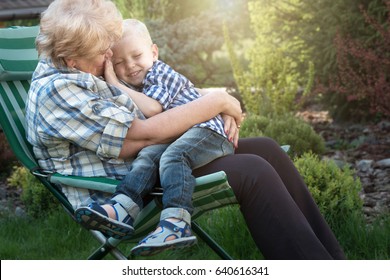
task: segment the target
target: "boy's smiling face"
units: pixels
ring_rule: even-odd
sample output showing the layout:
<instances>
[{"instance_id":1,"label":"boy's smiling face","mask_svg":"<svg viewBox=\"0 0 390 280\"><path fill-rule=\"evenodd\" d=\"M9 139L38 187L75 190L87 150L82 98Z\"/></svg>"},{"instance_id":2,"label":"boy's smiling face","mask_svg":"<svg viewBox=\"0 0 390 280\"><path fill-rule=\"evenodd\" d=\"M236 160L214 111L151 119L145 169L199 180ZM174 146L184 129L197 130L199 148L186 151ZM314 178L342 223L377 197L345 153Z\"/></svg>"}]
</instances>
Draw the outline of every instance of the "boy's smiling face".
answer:
<instances>
[{"instance_id":1,"label":"boy's smiling face","mask_svg":"<svg viewBox=\"0 0 390 280\"><path fill-rule=\"evenodd\" d=\"M135 34L129 34L124 37L112 47L113 55L112 60L115 72L119 79L133 86L141 86L147 73L154 63L158 58L158 50L157 46L141 36L135 36Z\"/></svg>"}]
</instances>

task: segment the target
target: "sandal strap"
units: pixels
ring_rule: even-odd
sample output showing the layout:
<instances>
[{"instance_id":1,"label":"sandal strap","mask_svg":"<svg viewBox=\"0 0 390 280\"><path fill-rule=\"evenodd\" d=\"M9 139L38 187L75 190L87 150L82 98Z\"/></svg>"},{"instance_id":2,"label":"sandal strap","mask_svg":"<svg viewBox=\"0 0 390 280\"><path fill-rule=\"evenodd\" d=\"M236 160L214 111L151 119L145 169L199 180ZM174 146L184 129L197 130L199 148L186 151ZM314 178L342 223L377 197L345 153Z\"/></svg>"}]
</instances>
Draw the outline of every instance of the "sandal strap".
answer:
<instances>
[{"instance_id":1,"label":"sandal strap","mask_svg":"<svg viewBox=\"0 0 390 280\"><path fill-rule=\"evenodd\" d=\"M186 237L191 236L191 232L190 227L187 223L183 222L186 225L183 227L181 227L176 224L173 223L166 220L163 220L159 222L158 226L159 226L167 228L176 233L180 233L180 236L178 237Z\"/></svg>"},{"instance_id":2,"label":"sandal strap","mask_svg":"<svg viewBox=\"0 0 390 280\"><path fill-rule=\"evenodd\" d=\"M156 228L161 227L161 232L157 232L157 233L152 232L139 242L139 244L146 243L150 239L152 239L164 237L162 242L165 242L165 238L173 235L177 238L189 237L192 236L190 226L186 223L183 221L178 222L186 225L183 227L178 226L178 225L171 222L165 220L161 220L157 226L158 227ZM165 231L165 230L169 230L170 232Z\"/></svg>"}]
</instances>

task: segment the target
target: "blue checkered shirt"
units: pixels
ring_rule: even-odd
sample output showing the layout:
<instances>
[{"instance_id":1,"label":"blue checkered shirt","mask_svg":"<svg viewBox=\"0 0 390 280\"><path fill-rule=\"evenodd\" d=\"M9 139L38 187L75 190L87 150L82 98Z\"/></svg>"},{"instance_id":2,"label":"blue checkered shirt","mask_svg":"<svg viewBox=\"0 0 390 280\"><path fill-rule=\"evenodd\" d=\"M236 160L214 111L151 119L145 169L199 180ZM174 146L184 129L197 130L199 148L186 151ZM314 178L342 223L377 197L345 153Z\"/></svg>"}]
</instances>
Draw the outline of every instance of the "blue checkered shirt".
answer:
<instances>
[{"instance_id":1,"label":"blue checkered shirt","mask_svg":"<svg viewBox=\"0 0 390 280\"><path fill-rule=\"evenodd\" d=\"M157 60L147 74L144 80L142 92L148 96L158 101L162 106L164 111L187 103L199 98L201 95L195 90L194 86L186 77L175 71L168 65L161 61ZM224 130L224 123L220 115L219 115L207 121L194 126L197 127L201 127L210 129L226 137Z\"/></svg>"}]
</instances>

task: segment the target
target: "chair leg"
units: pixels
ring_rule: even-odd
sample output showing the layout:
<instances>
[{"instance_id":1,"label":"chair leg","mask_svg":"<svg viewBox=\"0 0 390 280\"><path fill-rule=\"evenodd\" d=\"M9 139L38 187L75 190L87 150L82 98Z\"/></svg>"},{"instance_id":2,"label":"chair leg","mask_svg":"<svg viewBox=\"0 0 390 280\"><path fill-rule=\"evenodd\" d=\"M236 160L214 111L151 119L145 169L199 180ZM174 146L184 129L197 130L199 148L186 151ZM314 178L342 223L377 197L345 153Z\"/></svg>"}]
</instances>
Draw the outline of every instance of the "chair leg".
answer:
<instances>
[{"instance_id":1,"label":"chair leg","mask_svg":"<svg viewBox=\"0 0 390 280\"><path fill-rule=\"evenodd\" d=\"M106 238L102 233L94 231L91 231L92 235L102 244L95 252L90 255L88 259L91 260L100 260L104 258L109 253L119 260L127 260L127 258L120 250L116 248L119 244L121 241L117 239L111 238Z\"/></svg>"},{"instance_id":2,"label":"chair leg","mask_svg":"<svg viewBox=\"0 0 390 280\"><path fill-rule=\"evenodd\" d=\"M192 222L191 227L191 228L212 250L223 259L226 260L233 260L233 259L217 242L200 227L196 222Z\"/></svg>"}]
</instances>

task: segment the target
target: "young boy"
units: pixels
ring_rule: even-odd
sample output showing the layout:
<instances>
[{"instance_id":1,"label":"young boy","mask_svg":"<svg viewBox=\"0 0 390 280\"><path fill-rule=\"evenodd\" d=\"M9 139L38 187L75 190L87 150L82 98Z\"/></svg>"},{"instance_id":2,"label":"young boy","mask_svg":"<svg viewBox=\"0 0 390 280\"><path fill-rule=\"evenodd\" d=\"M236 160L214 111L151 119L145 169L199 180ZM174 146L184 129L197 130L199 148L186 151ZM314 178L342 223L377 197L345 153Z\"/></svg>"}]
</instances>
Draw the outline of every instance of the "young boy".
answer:
<instances>
[{"instance_id":1,"label":"young boy","mask_svg":"<svg viewBox=\"0 0 390 280\"><path fill-rule=\"evenodd\" d=\"M159 175L160 183L163 189L163 208L157 228L132 249L132 253L136 255L151 255L173 247L177 248L193 245L196 241L196 237L191 234L192 197L195 181L192 170L208 163L217 158L234 153L233 144L228 140L224 128L224 123L220 115L208 121L197 125L190 129L179 138L169 145L152 145L142 149L132 164L131 170L118 186L116 192L109 203L104 205L93 203L86 207L82 207L76 210L79 221L90 228L100 230L109 234L104 228L108 222L110 228L117 228L118 232L132 234L132 224L143 205L142 198L154 187ZM145 25L137 20L131 19L124 21L122 39L112 47L113 55L112 60L116 74L123 84L137 90L159 102L161 110L168 110L199 98L200 94L195 89L193 84L184 76L176 72L169 66L158 59L158 48L153 42ZM145 114L150 116L159 111ZM94 225L106 224L100 227Z\"/></svg>"}]
</instances>

